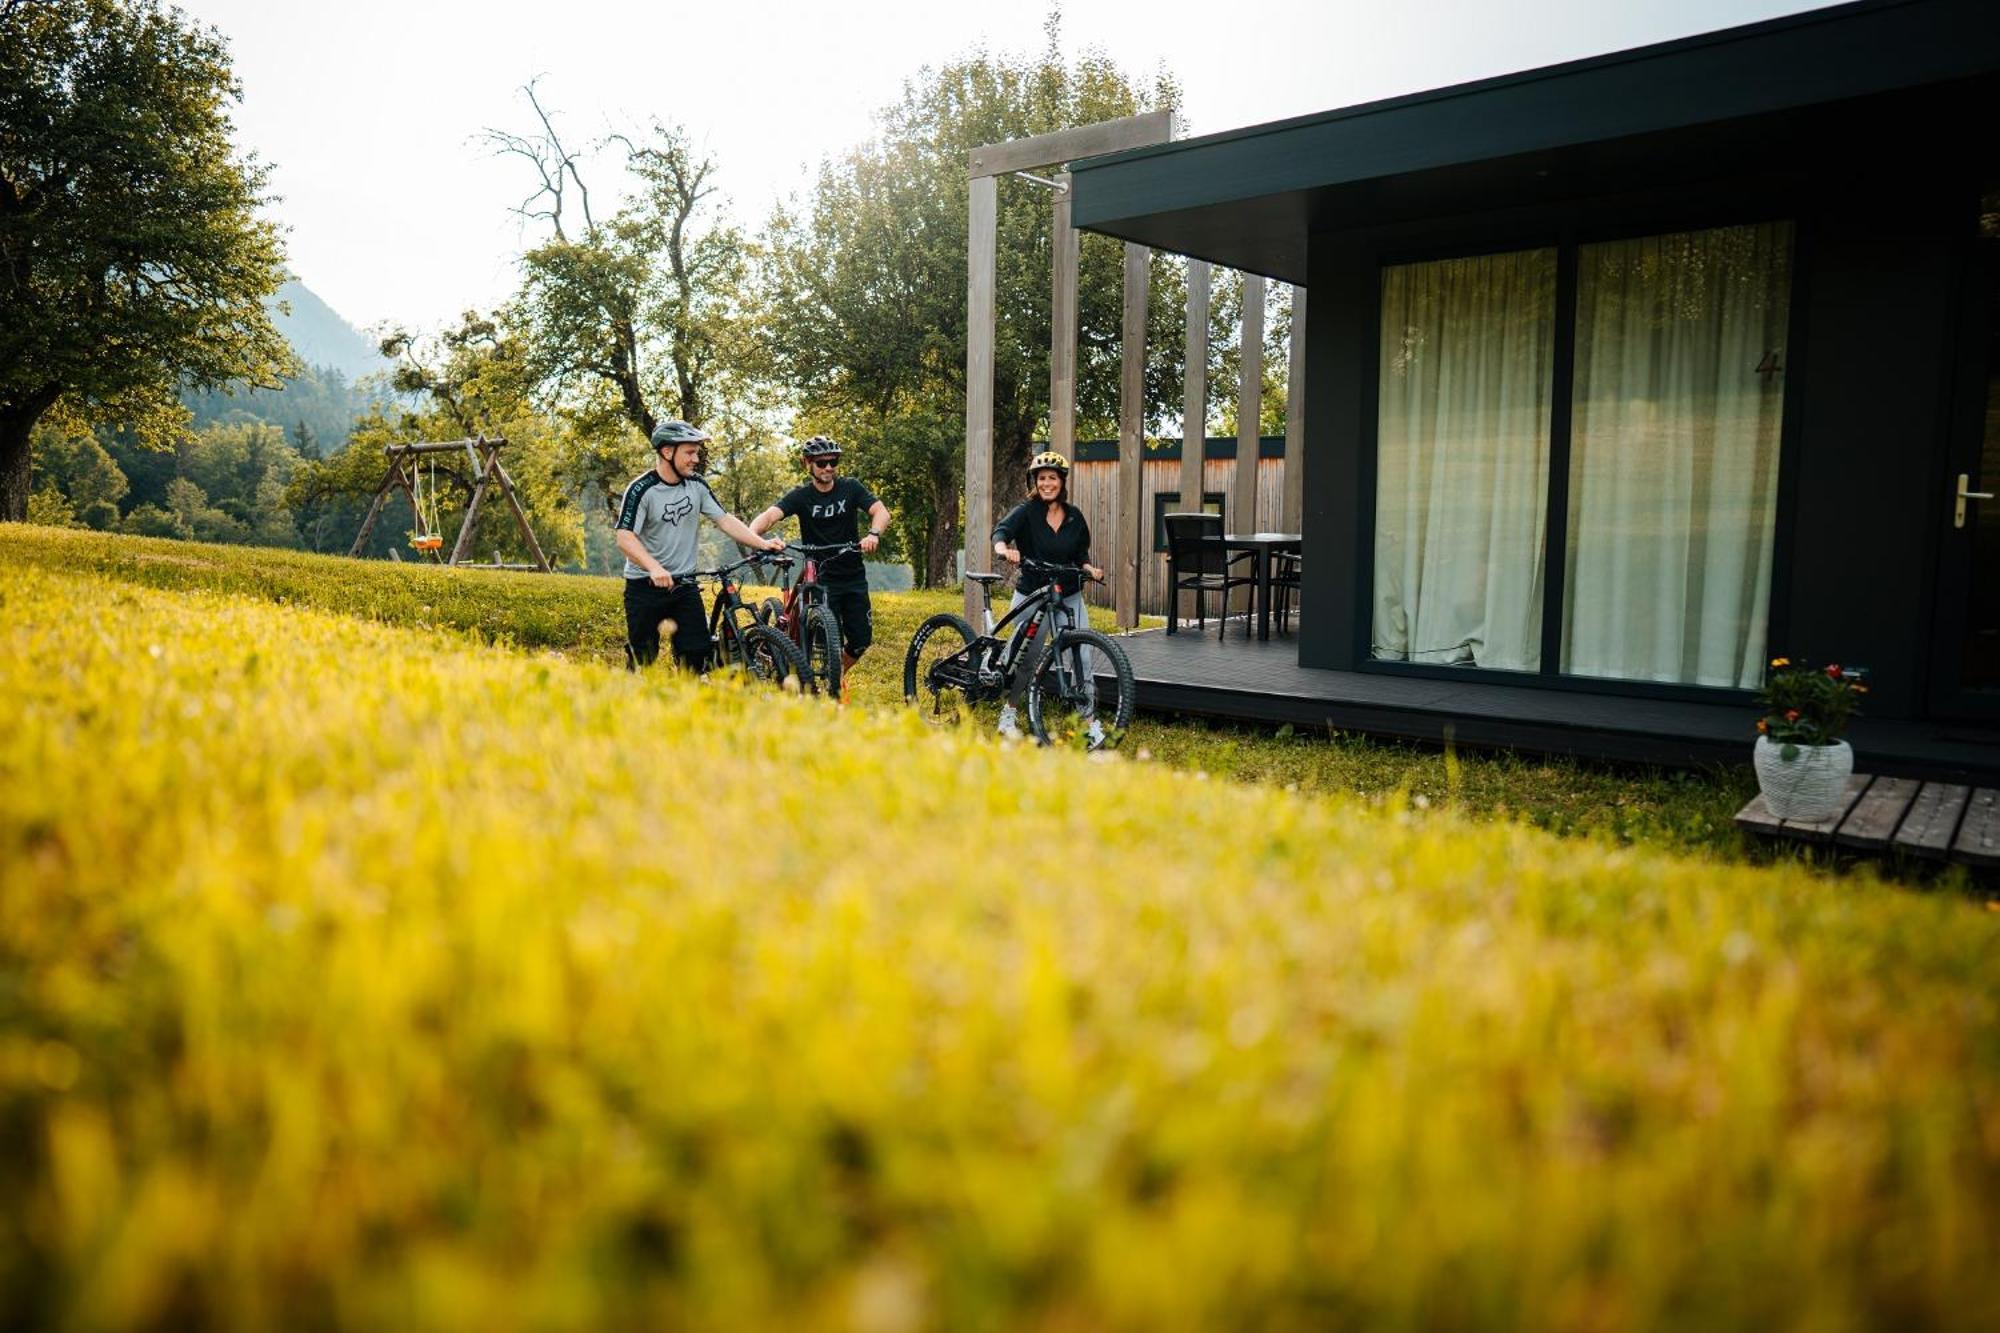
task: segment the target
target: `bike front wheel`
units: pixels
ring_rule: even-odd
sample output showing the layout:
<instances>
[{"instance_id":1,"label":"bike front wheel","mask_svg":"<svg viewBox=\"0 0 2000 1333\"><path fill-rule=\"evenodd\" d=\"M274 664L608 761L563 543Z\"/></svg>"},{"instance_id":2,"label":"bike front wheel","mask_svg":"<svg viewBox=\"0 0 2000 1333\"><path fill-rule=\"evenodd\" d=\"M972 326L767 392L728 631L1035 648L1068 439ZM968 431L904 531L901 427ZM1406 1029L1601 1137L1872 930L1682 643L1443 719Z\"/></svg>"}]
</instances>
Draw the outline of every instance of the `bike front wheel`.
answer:
<instances>
[{"instance_id":1,"label":"bike front wheel","mask_svg":"<svg viewBox=\"0 0 2000 1333\"><path fill-rule=\"evenodd\" d=\"M806 683L814 692L838 699L840 692L843 665L841 631L836 614L824 607L815 607L809 613L804 627L805 635L804 656L807 667Z\"/></svg>"},{"instance_id":2,"label":"bike front wheel","mask_svg":"<svg viewBox=\"0 0 2000 1333\"><path fill-rule=\"evenodd\" d=\"M806 677L806 664L802 654L785 636L766 626L752 625L740 631L739 646L744 658L743 665L756 680L767 685L795 690L801 687Z\"/></svg>"},{"instance_id":3,"label":"bike front wheel","mask_svg":"<svg viewBox=\"0 0 2000 1333\"><path fill-rule=\"evenodd\" d=\"M1130 726L1135 706L1136 684L1130 662L1122 647L1103 633L1090 629L1072 629L1061 632L1037 665L1026 692L1026 711L1032 733L1041 744L1076 744L1091 751L1115 743Z\"/></svg>"},{"instance_id":4,"label":"bike front wheel","mask_svg":"<svg viewBox=\"0 0 2000 1333\"><path fill-rule=\"evenodd\" d=\"M906 703L917 709L925 721L937 725L955 724L977 699L966 683L973 670L968 649L975 639L970 624L953 613L939 613L921 623L906 652L903 680Z\"/></svg>"}]
</instances>

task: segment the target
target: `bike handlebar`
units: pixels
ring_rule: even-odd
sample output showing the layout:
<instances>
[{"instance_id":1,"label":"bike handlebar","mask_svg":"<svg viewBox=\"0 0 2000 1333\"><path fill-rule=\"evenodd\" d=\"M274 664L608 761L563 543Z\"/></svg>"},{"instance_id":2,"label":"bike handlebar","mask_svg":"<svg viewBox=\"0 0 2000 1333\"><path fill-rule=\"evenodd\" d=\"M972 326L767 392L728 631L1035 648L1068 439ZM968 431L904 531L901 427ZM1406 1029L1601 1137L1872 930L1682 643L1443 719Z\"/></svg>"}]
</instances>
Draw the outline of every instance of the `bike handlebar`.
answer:
<instances>
[{"instance_id":1,"label":"bike handlebar","mask_svg":"<svg viewBox=\"0 0 2000 1333\"><path fill-rule=\"evenodd\" d=\"M1109 587L1109 580L1093 577L1083 566L1044 562L1023 556L1020 562L1020 568L1055 574L1078 574L1086 581L1103 584Z\"/></svg>"},{"instance_id":2,"label":"bike handlebar","mask_svg":"<svg viewBox=\"0 0 2000 1333\"><path fill-rule=\"evenodd\" d=\"M789 560L779 552L756 552L737 561L714 569L692 571L690 576L696 579L706 579L717 580L724 579L750 566L767 562L776 563L782 561L789 565Z\"/></svg>"}]
</instances>

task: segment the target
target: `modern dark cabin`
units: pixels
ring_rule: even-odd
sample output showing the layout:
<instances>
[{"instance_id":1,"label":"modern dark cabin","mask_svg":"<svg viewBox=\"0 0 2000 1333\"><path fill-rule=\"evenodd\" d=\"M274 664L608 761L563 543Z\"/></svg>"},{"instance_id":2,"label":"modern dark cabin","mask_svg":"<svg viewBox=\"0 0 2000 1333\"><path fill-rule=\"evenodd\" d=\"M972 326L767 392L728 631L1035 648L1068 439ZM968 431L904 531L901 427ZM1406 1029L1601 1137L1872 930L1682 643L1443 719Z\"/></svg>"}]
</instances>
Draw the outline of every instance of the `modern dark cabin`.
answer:
<instances>
[{"instance_id":1,"label":"modern dark cabin","mask_svg":"<svg viewBox=\"0 0 2000 1333\"><path fill-rule=\"evenodd\" d=\"M1076 226L1304 286L1307 295L1301 614L1296 637L1255 646L1152 635L1135 649L1145 705L1392 734L1666 762L1747 761L1754 692L1772 655L1867 666L1873 693L1853 736L1864 769L2000 776L2000 499L2000 318L2000 4L1990 0L1867 0L1534 71L1071 163Z\"/></svg>"}]
</instances>

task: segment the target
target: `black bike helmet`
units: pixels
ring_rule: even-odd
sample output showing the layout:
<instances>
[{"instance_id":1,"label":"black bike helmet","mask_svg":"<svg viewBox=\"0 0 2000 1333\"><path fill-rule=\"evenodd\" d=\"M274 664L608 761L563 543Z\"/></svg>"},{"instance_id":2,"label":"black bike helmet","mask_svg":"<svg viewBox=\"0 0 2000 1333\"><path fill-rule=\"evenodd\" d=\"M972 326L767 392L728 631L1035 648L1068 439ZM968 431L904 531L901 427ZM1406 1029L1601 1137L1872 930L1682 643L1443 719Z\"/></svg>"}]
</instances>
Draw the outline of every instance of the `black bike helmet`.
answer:
<instances>
[{"instance_id":1,"label":"black bike helmet","mask_svg":"<svg viewBox=\"0 0 2000 1333\"><path fill-rule=\"evenodd\" d=\"M804 458L809 462L816 459L840 457L842 450L838 443L825 435L816 434L804 442L801 447Z\"/></svg>"},{"instance_id":2,"label":"black bike helmet","mask_svg":"<svg viewBox=\"0 0 2000 1333\"><path fill-rule=\"evenodd\" d=\"M662 420L654 429L650 438L651 445L656 449L683 443L706 443L712 439L709 434L682 420Z\"/></svg>"}]
</instances>

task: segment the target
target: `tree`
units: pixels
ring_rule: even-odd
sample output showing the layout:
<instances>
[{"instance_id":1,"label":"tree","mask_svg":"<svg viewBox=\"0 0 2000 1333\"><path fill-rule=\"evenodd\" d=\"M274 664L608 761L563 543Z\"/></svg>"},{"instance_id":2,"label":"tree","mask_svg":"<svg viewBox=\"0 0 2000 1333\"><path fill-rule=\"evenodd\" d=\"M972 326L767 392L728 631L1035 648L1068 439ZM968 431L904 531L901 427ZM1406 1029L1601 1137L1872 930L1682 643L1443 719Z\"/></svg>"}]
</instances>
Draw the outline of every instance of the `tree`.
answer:
<instances>
[{"instance_id":1,"label":"tree","mask_svg":"<svg viewBox=\"0 0 2000 1333\"><path fill-rule=\"evenodd\" d=\"M130 490L127 477L92 432L60 431L44 424L33 433L33 497L57 496L84 525L100 530L116 526L119 516L118 503ZM43 512L55 512L54 501L45 502L52 507Z\"/></svg>"},{"instance_id":2,"label":"tree","mask_svg":"<svg viewBox=\"0 0 2000 1333\"><path fill-rule=\"evenodd\" d=\"M716 217L716 162L694 151L681 129L657 122L641 141L617 134L596 147L618 149L634 192L628 204L601 219L584 176L584 155L568 146L531 83L524 91L539 127L527 136L489 129L488 140L499 152L523 159L533 172L534 190L516 212L548 229L549 237L522 256L523 283L504 320L519 335L529 374L551 405L561 405L580 420L601 420L607 394L624 420L647 436L657 423L656 406L693 423L711 424L730 406L722 387L755 344L747 334L751 251L739 230Z\"/></svg>"},{"instance_id":3,"label":"tree","mask_svg":"<svg viewBox=\"0 0 2000 1333\"><path fill-rule=\"evenodd\" d=\"M187 417L176 396L182 384L209 388L235 379L275 386L291 355L261 303L282 281L282 252L276 227L260 215L267 169L232 146L227 105L241 97L222 36L151 0L0 0L0 306L9 313L0 327L0 521L24 518L30 483L30 433L52 410L70 423L120 422L154 445L166 443Z\"/></svg>"},{"instance_id":4,"label":"tree","mask_svg":"<svg viewBox=\"0 0 2000 1333\"><path fill-rule=\"evenodd\" d=\"M879 138L822 167L812 198L773 217L765 241L771 355L810 423L851 443L853 460L900 516L919 582L932 585L948 578L960 541L964 406L967 152L975 147L1174 105L1179 90L1164 74L1150 90L1136 85L1100 52L1067 63L1060 53L1058 19L1050 16L1048 49L1034 59L978 54L921 74L881 116ZM1051 236L1050 201L1040 186L1002 178L996 262L995 469L999 478L1019 478L1047 416ZM1079 271L1078 423L1080 435L1115 432L1122 319L1122 252L1117 242L1084 236ZM1182 269L1156 261L1152 272L1146 416L1155 423L1178 402Z\"/></svg>"}]
</instances>

